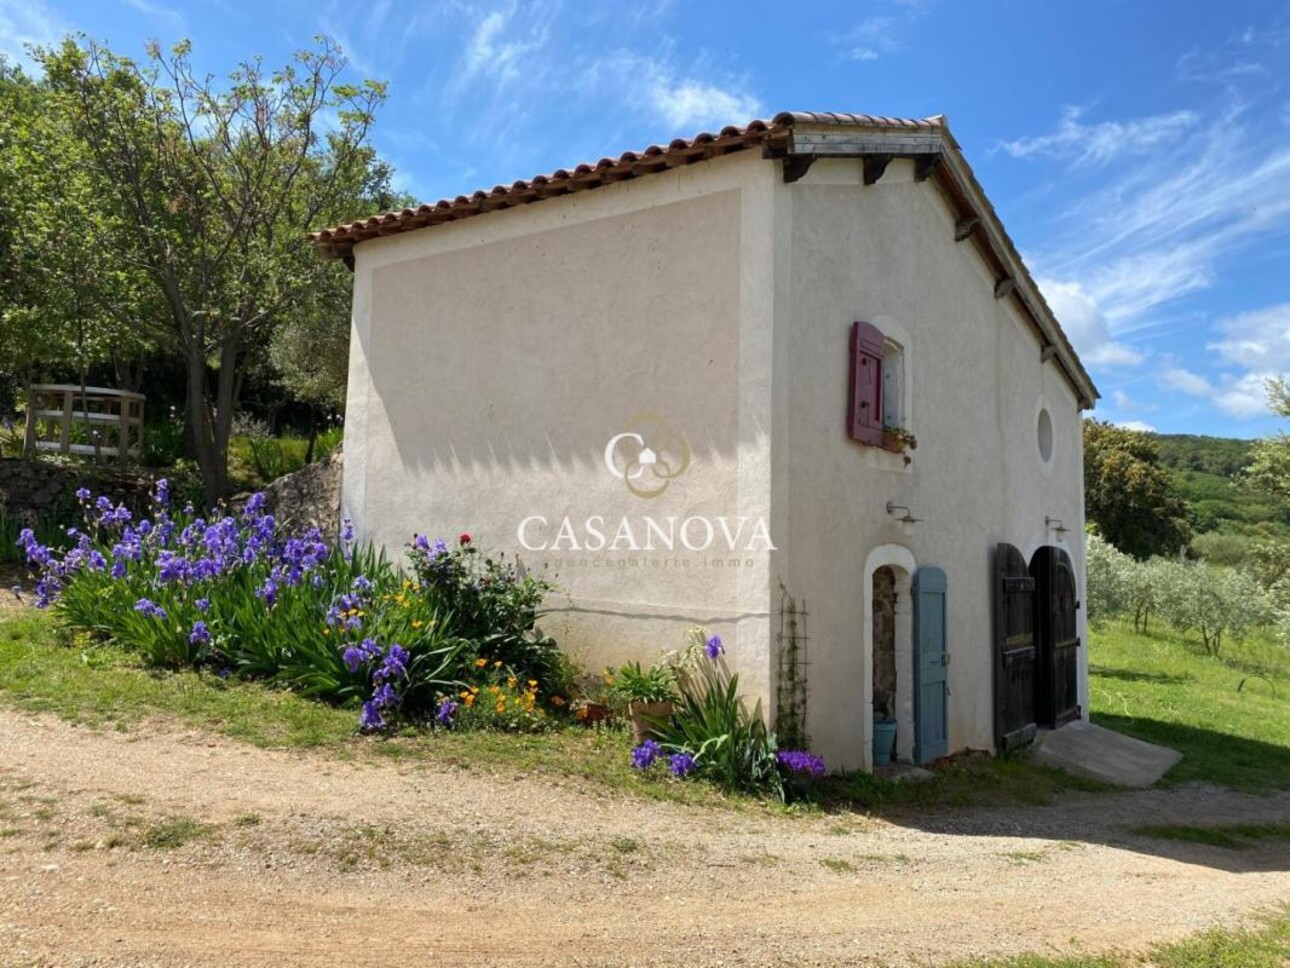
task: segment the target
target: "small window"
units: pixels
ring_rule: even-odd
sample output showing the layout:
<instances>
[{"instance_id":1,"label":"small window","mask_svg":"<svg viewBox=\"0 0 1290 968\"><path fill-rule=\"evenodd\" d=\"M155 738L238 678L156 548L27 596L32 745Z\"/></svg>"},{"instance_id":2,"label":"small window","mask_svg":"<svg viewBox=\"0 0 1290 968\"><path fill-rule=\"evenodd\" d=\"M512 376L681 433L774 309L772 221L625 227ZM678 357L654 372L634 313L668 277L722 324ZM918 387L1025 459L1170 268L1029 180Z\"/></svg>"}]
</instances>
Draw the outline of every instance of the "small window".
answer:
<instances>
[{"instance_id":1,"label":"small window","mask_svg":"<svg viewBox=\"0 0 1290 968\"><path fill-rule=\"evenodd\" d=\"M904 348L888 338L884 343L884 350L882 370L882 412L884 429L906 429L906 415L904 411Z\"/></svg>"},{"instance_id":2,"label":"small window","mask_svg":"<svg viewBox=\"0 0 1290 968\"><path fill-rule=\"evenodd\" d=\"M1054 440L1053 428L1050 414L1046 408L1041 408L1038 418L1037 431L1037 441L1039 453L1042 461L1047 464L1051 459L1053 454Z\"/></svg>"}]
</instances>

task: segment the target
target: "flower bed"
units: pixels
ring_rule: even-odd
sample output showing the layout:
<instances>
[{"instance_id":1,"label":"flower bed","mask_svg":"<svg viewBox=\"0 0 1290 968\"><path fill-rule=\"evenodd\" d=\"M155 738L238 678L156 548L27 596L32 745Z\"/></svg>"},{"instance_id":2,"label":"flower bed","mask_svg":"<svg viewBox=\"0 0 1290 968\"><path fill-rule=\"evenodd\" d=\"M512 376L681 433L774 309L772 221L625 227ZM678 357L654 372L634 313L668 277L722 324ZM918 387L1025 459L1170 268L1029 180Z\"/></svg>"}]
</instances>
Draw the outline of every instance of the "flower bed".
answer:
<instances>
[{"instance_id":1,"label":"flower bed","mask_svg":"<svg viewBox=\"0 0 1290 968\"><path fill-rule=\"evenodd\" d=\"M671 656L669 663L678 696L670 717L653 728L654 738L647 739L632 751L632 766L650 772L662 763L677 780L692 777L706 779L727 790L748 792L784 800L808 796L812 781L826 772L823 760L805 751L778 749L775 735L768 730L758 707L749 712L739 695L737 674L731 673L724 660L725 648L722 640L697 628L691 631L686 650Z\"/></svg>"},{"instance_id":2,"label":"flower bed","mask_svg":"<svg viewBox=\"0 0 1290 968\"><path fill-rule=\"evenodd\" d=\"M78 490L86 525L67 529L67 548L44 546L26 529L18 543L37 570L37 605L54 608L71 626L115 639L159 667L209 667L223 674L265 679L331 703L361 705L360 724L367 731L383 730L400 721L421 721L445 728L468 723L515 729L536 729L565 707L564 664L555 643L535 632L538 605L551 586L516 566L480 556L469 535L461 535L455 547L415 537L410 553L415 575L409 577L380 554L354 545L352 527L344 525L338 547L326 544L315 528L299 535L284 534L264 508L263 495L254 495L239 514L220 510L206 519L188 507L175 512L165 480L158 482L149 516L136 518L127 507ZM488 717L473 697L483 690L492 700Z\"/></svg>"}]
</instances>

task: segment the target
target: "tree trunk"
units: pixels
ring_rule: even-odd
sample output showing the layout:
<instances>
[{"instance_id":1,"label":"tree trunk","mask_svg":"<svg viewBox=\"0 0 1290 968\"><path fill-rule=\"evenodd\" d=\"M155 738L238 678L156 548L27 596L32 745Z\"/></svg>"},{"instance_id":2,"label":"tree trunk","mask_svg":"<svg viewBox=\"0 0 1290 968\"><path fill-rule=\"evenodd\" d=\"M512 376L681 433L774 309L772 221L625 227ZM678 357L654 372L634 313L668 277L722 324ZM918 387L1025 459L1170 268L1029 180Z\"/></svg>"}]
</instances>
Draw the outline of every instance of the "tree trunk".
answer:
<instances>
[{"instance_id":1,"label":"tree trunk","mask_svg":"<svg viewBox=\"0 0 1290 968\"><path fill-rule=\"evenodd\" d=\"M226 476L226 461L219 461L206 391L206 376L205 355L200 344L195 341L185 341L187 381L186 421L189 440L193 449L193 458L197 463L202 478L204 497L209 506L213 506L224 496L227 485Z\"/></svg>"},{"instance_id":2,"label":"tree trunk","mask_svg":"<svg viewBox=\"0 0 1290 968\"><path fill-rule=\"evenodd\" d=\"M307 448L305 456L305 464L308 465L314 461L314 456L318 433L317 408L311 404L309 408L310 419L309 422L309 432Z\"/></svg>"}]
</instances>

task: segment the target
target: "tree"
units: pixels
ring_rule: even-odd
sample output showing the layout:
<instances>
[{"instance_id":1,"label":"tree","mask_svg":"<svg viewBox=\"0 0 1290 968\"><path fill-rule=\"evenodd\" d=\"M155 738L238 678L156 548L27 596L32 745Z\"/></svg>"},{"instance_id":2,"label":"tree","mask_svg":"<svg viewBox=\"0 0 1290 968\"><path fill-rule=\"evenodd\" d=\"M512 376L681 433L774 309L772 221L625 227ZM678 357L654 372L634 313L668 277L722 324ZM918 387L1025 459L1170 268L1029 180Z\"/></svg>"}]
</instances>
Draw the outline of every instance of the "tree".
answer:
<instances>
[{"instance_id":1,"label":"tree","mask_svg":"<svg viewBox=\"0 0 1290 968\"><path fill-rule=\"evenodd\" d=\"M1084 463L1086 514L1102 536L1121 551L1140 559L1155 555L1172 556L1188 543L1192 534L1187 519L1187 504L1178 492L1169 471L1161 465L1159 451L1150 435L1090 419L1084 421Z\"/></svg>"},{"instance_id":2,"label":"tree","mask_svg":"<svg viewBox=\"0 0 1290 968\"><path fill-rule=\"evenodd\" d=\"M352 275L337 261L332 261L316 287L288 308L269 341L269 355L280 385L294 399L309 406L311 417L306 461L312 461L318 426L317 416L320 409L343 411L347 387L350 340ZM363 177L346 195L360 201L353 206L369 212L406 208L414 203L409 196L395 192L391 185L393 169L371 154L368 163L357 173Z\"/></svg>"},{"instance_id":3,"label":"tree","mask_svg":"<svg viewBox=\"0 0 1290 968\"><path fill-rule=\"evenodd\" d=\"M375 111L385 98L384 86L369 80L355 86L339 82L346 62L332 40L320 38L316 49L298 52L290 65L268 74L258 59L239 64L222 86L193 70L187 41L166 53L153 43L141 65L98 44L66 40L59 49L37 51L50 88L62 101L101 188L110 217L121 225L108 256L121 271L141 270L165 311L158 320L143 321L158 337L171 340L184 360L189 441L210 502L225 495L228 484L228 443L250 351L266 346L273 329L296 303L306 300L332 268L313 257L306 233L320 223L359 214L345 210L349 189L372 158L364 142Z\"/></svg>"},{"instance_id":4,"label":"tree","mask_svg":"<svg viewBox=\"0 0 1290 968\"><path fill-rule=\"evenodd\" d=\"M140 315L155 311L142 273L111 264L109 238L120 229L101 203L102 187L89 164L84 146L69 134L66 113L47 87L0 61L0 370L16 375L22 384L33 381L41 369L70 372L84 380L87 369L98 363L112 362L120 372L136 362L152 347L137 325Z\"/></svg>"},{"instance_id":5,"label":"tree","mask_svg":"<svg viewBox=\"0 0 1290 968\"><path fill-rule=\"evenodd\" d=\"M1252 460L1245 472L1245 479L1251 486L1275 495L1283 499L1290 499L1290 436L1281 430L1255 443L1252 452ZM1278 377L1267 382L1266 389L1269 408L1274 415L1290 419L1290 388L1284 378Z\"/></svg>"},{"instance_id":6,"label":"tree","mask_svg":"<svg viewBox=\"0 0 1290 968\"><path fill-rule=\"evenodd\" d=\"M1180 560L1168 563L1156 573L1163 617L1180 632L1196 631L1200 634L1205 652L1214 657L1220 655L1224 636L1240 640L1252 629L1267 622L1273 615L1271 604L1254 577L1239 569L1213 567L1197 561Z\"/></svg>"}]
</instances>

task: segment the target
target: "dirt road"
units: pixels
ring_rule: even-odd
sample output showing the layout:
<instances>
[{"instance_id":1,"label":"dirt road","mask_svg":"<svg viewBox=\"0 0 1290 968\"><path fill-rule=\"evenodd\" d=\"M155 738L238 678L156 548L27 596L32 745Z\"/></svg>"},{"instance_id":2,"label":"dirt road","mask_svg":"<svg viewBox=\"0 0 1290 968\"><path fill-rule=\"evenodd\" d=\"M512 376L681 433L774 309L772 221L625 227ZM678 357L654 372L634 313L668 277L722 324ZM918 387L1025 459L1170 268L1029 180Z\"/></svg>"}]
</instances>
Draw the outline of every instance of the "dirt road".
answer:
<instances>
[{"instance_id":1,"label":"dirt road","mask_svg":"<svg viewBox=\"0 0 1290 968\"><path fill-rule=\"evenodd\" d=\"M750 965L934 964L975 955L1134 948L1235 920L1290 897L1290 844L1239 851L1137 837L1128 828L1152 822L1223 823L1290 819L1290 797L1256 798L1205 788L1070 797L1051 807L943 812L888 822L850 814L801 817L689 807L602 795L577 783L400 765L344 762L324 755L259 750L230 740L169 729L98 732L42 717L0 711L0 962L18 965Z\"/></svg>"}]
</instances>

